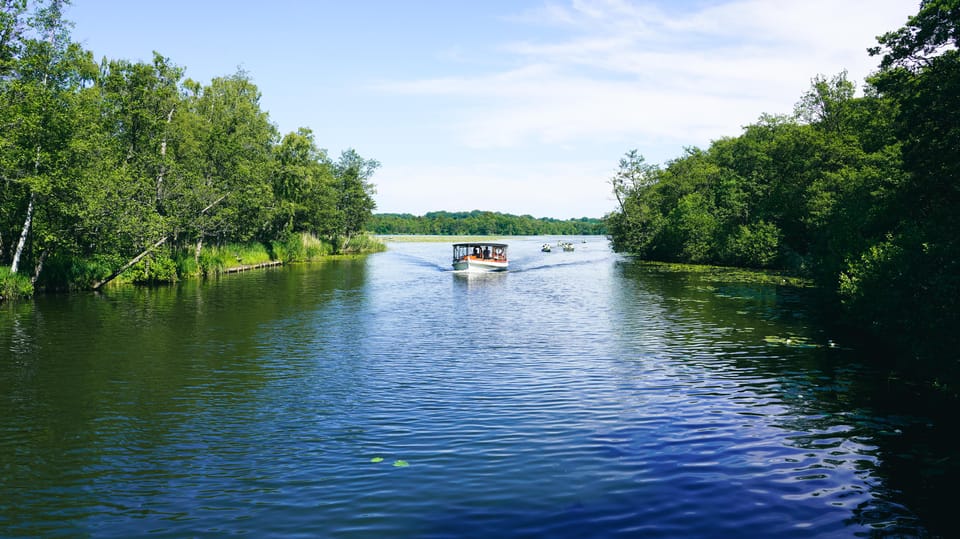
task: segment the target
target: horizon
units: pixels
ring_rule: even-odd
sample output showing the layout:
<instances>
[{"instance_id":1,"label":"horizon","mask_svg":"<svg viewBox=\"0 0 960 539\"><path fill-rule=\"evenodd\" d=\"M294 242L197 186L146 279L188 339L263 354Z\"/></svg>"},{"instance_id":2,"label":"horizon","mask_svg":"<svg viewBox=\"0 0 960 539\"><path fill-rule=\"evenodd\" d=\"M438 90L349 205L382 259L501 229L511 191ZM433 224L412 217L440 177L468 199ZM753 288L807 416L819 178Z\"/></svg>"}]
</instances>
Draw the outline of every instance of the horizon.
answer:
<instances>
[{"instance_id":1,"label":"horizon","mask_svg":"<svg viewBox=\"0 0 960 539\"><path fill-rule=\"evenodd\" d=\"M596 217L584 216L565 218L561 218L546 216L537 216L530 214L516 214L492 210L471 209L473 210L459 210L455 211L445 210L430 210L422 214L412 214L408 212L390 212L374 211L372 215L393 215L404 216L408 215L418 218L422 218L431 213L468 214L477 212L482 213L490 213L514 217L528 217L539 220L544 219L550 219L564 221L570 221L584 219L604 220L604 216Z\"/></svg>"}]
</instances>

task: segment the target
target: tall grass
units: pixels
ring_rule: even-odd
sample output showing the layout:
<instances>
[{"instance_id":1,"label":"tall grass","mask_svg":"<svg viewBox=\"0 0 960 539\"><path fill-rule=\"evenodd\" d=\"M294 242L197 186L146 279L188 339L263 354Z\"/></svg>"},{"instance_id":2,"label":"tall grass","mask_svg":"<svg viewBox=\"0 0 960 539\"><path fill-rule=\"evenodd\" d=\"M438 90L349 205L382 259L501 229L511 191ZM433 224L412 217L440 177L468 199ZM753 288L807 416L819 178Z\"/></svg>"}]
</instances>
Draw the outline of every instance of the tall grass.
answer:
<instances>
[{"instance_id":1,"label":"tall grass","mask_svg":"<svg viewBox=\"0 0 960 539\"><path fill-rule=\"evenodd\" d=\"M362 253L368 253L381 252L387 249L386 245L379 239L370 235L360 235L350 237L347 241L341 244L338 252L343 254Z\"/></svg>"},{"instance_id":2,"label":"tall grass","mask_svg":"<svg viewBox=\"0 0 960 539\"><path fill-rule=\"evenodd\" d=\"M284 263L312 261L334 253L334 248L333 244L322 240L312 234L305 232L288 235L283 241L273 242L272 247L275 259L283 261Z\"/></svg>"},{"instance_id":3,"label":"tall grass","mask_svg":"<svg viewBox=\"0 0 960 539\"><path fill-rule=\"evenodd\" d=\"M29 277L18 273L11 273L9 267L3 266L0 269L0 301L30 297L34 291L33 285Z\"/></svg>"},{"instance_id":4,"label":"tall grass","mask_svg":"<svg viewBox=\"0 0 960 539\"><path fill-rule=\"evenodd\" d=\"M216 245L202 247L199 257L195 257L195 252L192 248L179 250L176 257L177 261L178 271L181 277L196 276L213 276L224 272L231 268L261 264L274 260L266 246L260 243L252 243L248 244L228 244L220 246Z\"/></svg>"}]
</instances>

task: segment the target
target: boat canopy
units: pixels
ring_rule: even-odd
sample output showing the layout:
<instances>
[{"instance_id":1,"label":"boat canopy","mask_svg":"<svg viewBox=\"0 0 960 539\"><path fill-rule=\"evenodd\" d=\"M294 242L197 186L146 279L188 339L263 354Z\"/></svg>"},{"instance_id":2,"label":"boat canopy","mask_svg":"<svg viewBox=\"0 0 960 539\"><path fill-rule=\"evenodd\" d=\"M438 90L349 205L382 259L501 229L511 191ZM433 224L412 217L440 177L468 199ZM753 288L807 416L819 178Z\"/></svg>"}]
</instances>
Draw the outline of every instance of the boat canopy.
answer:
<instances>
[{"instance_id":1,"label":"boat canopy","mask_svg":"<svg viewBox=\"0 0 960 539\"><path fill-rule=\"evenodd\" d=\"M453 244L453 256L454 260L459 260L471 255L484 258L489 258L506 259L506 254L507 244L503 243L489 242L471 242L467 243L457 243Z\"/></svg>"},{"instance_id":2,"label":"boat canopy","mask_svg":"<svg viewBox=\"0 0 960 539\"><path fill-rule=\"evenodd\" d=\"M481 247L488 246L492 248L505 248L509 245L504 243L482 242L471 242L469 243L457 243L453 244L454 248L462 247L466 248Z\"/></svg>"}]
</instances>

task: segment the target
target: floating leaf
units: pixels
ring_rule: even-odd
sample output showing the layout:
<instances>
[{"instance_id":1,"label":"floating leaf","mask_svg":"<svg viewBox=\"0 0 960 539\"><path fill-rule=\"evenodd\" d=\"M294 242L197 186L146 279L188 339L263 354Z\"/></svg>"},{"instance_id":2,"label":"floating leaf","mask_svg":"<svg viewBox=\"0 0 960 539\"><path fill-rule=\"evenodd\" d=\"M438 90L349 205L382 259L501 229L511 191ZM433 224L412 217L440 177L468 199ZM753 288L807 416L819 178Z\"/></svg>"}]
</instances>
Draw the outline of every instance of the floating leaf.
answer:
<instances>
[{"instance_id":1,"label":"floating leaf","mask_svg":"<svg viewBox=\"0 0 960 539\"><path fill-rule=\"evenodd\" d=\"M384 459L383 457L377 456L372 458L371 458L370 462L373 463L378 463L383 461Z\"/></svg>"},{"instance_id":2,"label":"floating leaf","mask_svg":"<svg viewBox=\"0 0 960 539\"><path fill-rule=\"evenodd\" d=\"M404 460L395 460L393 464L394 467L405 467L410 466L408 462Z\"/></svg>"}]
</instances>

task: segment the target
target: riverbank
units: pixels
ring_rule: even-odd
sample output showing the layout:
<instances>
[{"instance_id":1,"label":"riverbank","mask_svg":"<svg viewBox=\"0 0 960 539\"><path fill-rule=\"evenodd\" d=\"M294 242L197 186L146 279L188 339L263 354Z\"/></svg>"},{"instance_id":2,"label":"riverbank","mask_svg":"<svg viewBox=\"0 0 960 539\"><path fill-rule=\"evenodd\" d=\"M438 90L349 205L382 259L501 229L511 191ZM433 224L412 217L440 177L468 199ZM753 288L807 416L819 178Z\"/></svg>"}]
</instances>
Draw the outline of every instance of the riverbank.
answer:
<instances>
[{"instance_id":1,"label":"riverbank","mask_svg":"<svg viewBox=\"0 0 960 539\"><path fill-rule=\"evenodd\" d=\"M125 260L95 258L85 259L74 257L51 260L40 278L33 280L27 275L10 273L9 268L0 266L0 302L28 298L39 292L85 290L96 289L102 286L147 285L171 284L183 280L209 277L302 262L309 262L333 257L359 255L383 251L387 248L383 241L375 237L364 235L326 240L307 233L293 234L281 242L214 245L201 246L198 252L195 246L181 246L154 250L113 278L109 277L116 268L121 267Z\"/></svg>"}]
</instances>

